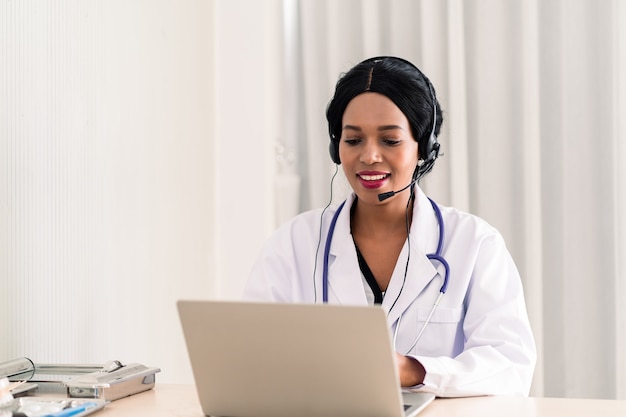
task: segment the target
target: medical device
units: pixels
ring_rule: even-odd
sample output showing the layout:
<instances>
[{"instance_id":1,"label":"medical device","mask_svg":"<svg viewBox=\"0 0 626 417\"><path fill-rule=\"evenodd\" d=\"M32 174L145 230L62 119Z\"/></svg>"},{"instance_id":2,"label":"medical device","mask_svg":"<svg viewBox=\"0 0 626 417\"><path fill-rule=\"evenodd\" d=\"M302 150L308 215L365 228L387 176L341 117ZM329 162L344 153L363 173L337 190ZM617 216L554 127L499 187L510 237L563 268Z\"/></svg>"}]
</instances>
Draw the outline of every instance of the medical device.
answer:
<instances>
[{"instance_id":1,"label":"medical device","mask_svg":"<svg viewBox=\"0 0 626 417\"><path fill-rule=\"evenodd\" d=\"M438 295L425 321L413 342L407 352L411 350L417 343L421 337L432 316L448 286L450 266L442 255L445 235L444 221L440 210L438 206L433 200L429 198L431 204L436 215L439 229L438 244L435 252L426 255L429 260L439 262L444 268L444 273L443 282ZM324 252L322 278L322 297L323 303L328 303L328 275L330 248L338 217L345 204L345 200L338 208L331 221L327 235ZM402 316L400 316L394 334L394 347L397 337L397 331L401 322Z\"/></svg>"},{"instance_id":2,"label":"medical device","mask_svg":"<svg viewBox=\"0 0 626 417\"><path fill-rule=\"evenodd\" d=\"M151 389L155 386L155 374L161 372L159 368L146 366L138 363L123 364L117 360L111 360L102 365L82 364L45 364L35 363L27 358L21 358L0 364L0 377L5 376L11 381L28 381L32 389L47 393L66 393L68 397L77 398L91 398L112 401Z\"/></svg>"}]
</instances>

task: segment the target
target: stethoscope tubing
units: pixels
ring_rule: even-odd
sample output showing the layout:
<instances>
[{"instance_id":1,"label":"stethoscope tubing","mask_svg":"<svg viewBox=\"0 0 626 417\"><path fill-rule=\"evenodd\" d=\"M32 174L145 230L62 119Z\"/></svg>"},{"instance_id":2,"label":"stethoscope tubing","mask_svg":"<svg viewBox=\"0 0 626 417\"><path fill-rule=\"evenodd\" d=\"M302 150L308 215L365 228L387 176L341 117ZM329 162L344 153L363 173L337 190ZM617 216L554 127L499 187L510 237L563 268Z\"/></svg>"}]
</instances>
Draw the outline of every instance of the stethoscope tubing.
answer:
<instances>
[{"instance_id":1,"label":"stethoscope tubing","mask_svg":"<svg viewBox=\"0 0 626 417\"><path fill-rule=\"evenodd\" d=\"M329 228L325 245L323 263L322 291L322 296L323 302L325 305L328 301L328 265L330 250L330 246L336 225L339 214L344 206L346 201L344 201L337 209L331 221Z\"/></svg>"},{"instance_id":2,"label":"stethoscope tubing","mask_svg":"<svg viewBox=\"0 0 626 417\"><path fill-rule=\"evenodd\" d=\"M445 230L444 223L441 211L436 203L432 199L428 198L432 206L438 221L439 234L437 247L435 253L427 254L427 258L441 263L444 267L444 278L440 293L445 294L449 279L449 264L442 255L443 248L445 240ZM327 235L324 252L323 262L322 285L322 297L323 303L328 303L328 277L330 249L332 240L339 215L344 206L347 201L343 201L338 207L332 218Z\"/></svg>"}]
</instances>

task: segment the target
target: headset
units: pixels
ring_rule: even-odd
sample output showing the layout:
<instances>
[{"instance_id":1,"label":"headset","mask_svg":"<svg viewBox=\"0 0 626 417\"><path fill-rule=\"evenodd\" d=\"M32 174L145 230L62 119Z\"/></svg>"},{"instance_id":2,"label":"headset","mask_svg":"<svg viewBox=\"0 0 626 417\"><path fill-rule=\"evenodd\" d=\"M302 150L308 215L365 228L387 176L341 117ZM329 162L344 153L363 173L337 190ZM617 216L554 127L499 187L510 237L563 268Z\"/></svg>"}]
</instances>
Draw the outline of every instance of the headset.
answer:
<instances>
[{"instance_id":1,"label":"headset","mask_svg":"<svg viewBox=\"0 0 626 417\"><path fill-rule=\"evenodd\" d=\"M423 153L426 157L421 158L415 173L414 178L415 182L423 175L439 156L440 145L435 134L437 119L437 102L433 87L429 79L414 65L408 61L399 58L395 58L413 67L427 82L433 106L433 123L431 131ZM340 139L331 134L330 136L329 151L330 157L333 162L338 165L341 164L339 153L339 145ZM372 59L375 62L389 57L381 57Z\"/></svg>"}]
</instances>

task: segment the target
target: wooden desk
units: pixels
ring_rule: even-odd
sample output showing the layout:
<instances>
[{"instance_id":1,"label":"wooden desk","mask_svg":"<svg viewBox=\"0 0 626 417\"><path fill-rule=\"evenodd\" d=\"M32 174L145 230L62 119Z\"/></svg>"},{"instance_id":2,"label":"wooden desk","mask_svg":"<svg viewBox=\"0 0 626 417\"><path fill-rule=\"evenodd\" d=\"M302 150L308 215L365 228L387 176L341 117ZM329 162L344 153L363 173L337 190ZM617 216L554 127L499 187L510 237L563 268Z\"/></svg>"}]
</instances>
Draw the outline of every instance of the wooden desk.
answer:
<instances>
[{"instance_id":1,"label":"wooden desk","mask_svg":"<svg viewBox=\"0 0 626 417\"><path fill-rule=\"evenodd\" d=\"M437 399L422 412L418 417L567 417L587 417L591 416L614 417L626 417L626 401L547 398L489 397L475 397L477 398ZM157 382L156 387L152 390L115 401L94 415L94 417L135 417L139 416L162 417L204 417L200 407L194 385L179 385L161 384Z\"/></svg>"}]
</instances>

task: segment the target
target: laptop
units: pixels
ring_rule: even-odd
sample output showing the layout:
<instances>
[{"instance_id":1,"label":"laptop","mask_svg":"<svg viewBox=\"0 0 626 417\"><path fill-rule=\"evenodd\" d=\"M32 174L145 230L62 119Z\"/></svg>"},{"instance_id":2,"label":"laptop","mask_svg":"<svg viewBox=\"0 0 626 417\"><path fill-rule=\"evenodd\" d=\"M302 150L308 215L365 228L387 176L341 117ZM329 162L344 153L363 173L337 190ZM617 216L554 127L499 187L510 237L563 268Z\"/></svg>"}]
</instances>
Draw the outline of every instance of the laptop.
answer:
<instances>
[{"instance_id":1,"label":"laptop","mask_svg":"<svg viewBox=\"0 0 626 417\"><path fill-rule=\"evenodd\" d=\"M413 417L424 409L436 397L430 393L401 391L392 345L384 311L378 306L357 306L180 300L177 305L202 411L208 416L227 417Z\"/></svg>"}]
</instances>

